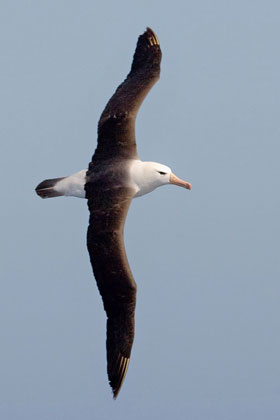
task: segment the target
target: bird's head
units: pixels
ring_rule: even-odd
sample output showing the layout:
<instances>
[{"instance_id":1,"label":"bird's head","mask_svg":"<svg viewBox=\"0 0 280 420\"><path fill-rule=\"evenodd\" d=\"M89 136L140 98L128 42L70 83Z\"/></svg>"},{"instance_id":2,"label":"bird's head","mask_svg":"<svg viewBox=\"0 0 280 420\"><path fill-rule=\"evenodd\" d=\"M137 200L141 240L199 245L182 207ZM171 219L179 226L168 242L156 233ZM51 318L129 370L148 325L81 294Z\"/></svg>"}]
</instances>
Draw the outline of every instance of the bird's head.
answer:
<instances>
[{"instance_id":1,"label":"bird's head","mask_svg":"<svg viewBox=\"0 0 280 420\"><path fill-rule=\"evenodd\" d=\"M179 178L172 172L170 168L164 165L157 163L150 162L153 164L153 169L154 173L153 175L158 184L157 186L169 184L173 184L191 190L191 184Z\"/></svg>"},{"instance_id":2,"label":"bird's head","mask_svg":"<svg viewBox=\"0 0 280 420\"><path fill-rule=\"evenodd\" d=\"M180 186L190 190L191 188L191 184L178 178L171 170L170 168L162 164L154 162L144 162L138 161L136 167L134 167L133 179L135 180L138 187L138 192L135 196L139 196L150 192L156 188L163 185L172 184Z\"/></svg>"}]
</instances>

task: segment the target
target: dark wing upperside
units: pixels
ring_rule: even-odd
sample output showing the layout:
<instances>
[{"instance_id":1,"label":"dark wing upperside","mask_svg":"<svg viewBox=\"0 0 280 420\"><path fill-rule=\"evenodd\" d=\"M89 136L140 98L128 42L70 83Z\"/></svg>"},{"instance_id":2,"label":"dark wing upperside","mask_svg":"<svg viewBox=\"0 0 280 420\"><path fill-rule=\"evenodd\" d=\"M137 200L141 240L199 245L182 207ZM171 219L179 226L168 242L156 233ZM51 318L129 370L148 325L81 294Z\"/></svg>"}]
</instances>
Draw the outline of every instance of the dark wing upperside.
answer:
<instances>
[{"instance_id":1,"label":"dark wing upperside","mask_svg":"<svg viewBox=\"0 0 280 420\"><path fill-rule=\"evenodd\" d=\"M107 104L100 118L98 125L98 145L92 160L114 157L118 155L126 158L137 158L137 151L135 137L135 121L139 107L152 87L160 77L160 72L161 52L158 40L154 32L149 27L147 30L139 37L133 59L131 70L124 82L118 88Z\"/></svg>"},{"instance_id":2,"label":"dark wing upperside","mask_svg":"<svg viewBox=\"0 0 280 420\"><path fill-rule=\"evenodd\" d=\"M114 398L116 398L123 382L127 370L134 337L134 317L136 301L136 291L137 287L130 270L125 251L123 237L123 229L126 216L131 200L127 189L123 187L111 192L107 191L105 197L103 192L97 189L90 193L94 193L94 198L87 200L90 212L90 223L88 228L87 243L88 249L93 270L102 299L107 316L107 339L106 343L107 353L107 370L109 381L113 391Z\"/></svg>"}]
</instances>

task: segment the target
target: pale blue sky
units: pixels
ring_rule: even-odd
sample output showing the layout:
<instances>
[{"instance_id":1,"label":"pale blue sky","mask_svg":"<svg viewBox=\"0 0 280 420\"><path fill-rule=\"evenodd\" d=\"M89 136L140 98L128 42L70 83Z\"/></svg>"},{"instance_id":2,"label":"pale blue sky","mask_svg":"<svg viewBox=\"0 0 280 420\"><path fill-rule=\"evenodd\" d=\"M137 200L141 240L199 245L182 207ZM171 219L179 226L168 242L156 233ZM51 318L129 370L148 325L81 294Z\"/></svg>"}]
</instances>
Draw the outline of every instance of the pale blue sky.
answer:
<instances>
[{"instance_id":1,"label":"pale blue sky","mask_svg":"<svg viewBox=\"0 0 280 420\"><path fill-rule=\"evenodd\" d=\"M280 6L278 1L210 1L134 2L54 1L1 1L0 18L1 207L0 374L0 417L6 420L146 419L231 420L278 420L280 411L280 308L279 218L280 94L279 72ZM138 150L143 160L159 161L171 167L176 174L192 183L192 192L167 186L133 202L127 220L125 235L128 257L138 288L135 341L127 377L117 401L113 401L106 377L105 342L105 315L92 273L86 247L88 213L86 201L66 198L41 200L34 193L35 185L45 178L67 175L86 167L96 146L96 126L101 112L110 96L129 71L137 38L150 25L157 33L163 51L162 76L142 106L137 122Z\"/></svg>"}]
</instances>

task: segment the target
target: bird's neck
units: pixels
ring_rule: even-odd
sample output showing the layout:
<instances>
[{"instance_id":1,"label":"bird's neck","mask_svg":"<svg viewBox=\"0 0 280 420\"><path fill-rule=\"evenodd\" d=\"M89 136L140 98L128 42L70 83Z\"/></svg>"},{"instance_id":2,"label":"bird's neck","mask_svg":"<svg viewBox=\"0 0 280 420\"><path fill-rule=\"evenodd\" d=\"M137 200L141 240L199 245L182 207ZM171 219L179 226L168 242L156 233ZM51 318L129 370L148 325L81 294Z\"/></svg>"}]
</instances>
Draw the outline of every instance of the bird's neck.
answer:
<instances>
[{"instance_id":1,"label":"bird's neck","mask_svg":"<svg viewBox=\"0 0 280 420\"><path fill-rule=\"evenodd\" d=\"M135 193L134 197L138 197L147 194L152 191L159 186L157 180L150 175L152 174L151 169L151 162L144 162L140 160L132 160L129 166L129 182Z\"/></svg>"}]
</instances>

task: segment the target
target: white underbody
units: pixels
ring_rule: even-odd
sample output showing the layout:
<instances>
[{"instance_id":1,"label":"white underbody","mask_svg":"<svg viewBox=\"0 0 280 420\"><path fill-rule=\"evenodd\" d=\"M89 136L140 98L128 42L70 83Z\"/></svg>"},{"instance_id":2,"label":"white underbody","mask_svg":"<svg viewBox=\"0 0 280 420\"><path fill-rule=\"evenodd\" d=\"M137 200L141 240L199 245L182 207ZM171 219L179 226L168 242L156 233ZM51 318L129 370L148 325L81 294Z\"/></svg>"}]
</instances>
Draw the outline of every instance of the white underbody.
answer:
<instances>
[{"instance_id":1,"label":"white underbody","mask_svg":"<svg viewBox=\"0 0 280 420\"><path fill-rule=\"evenodd\" d=\"M57 191L61 193L65 196L71 196L81 198L85 198L85 190L84 188L86 180L86 174L87 170L85 169L84 169L70 176L66 177L61 180L57 182L54 188Z\"/></svg>"},{"instance_id":2,"label":"white underbody","mask_svg":"<svg viewBox=\"0 0 280 420\"><path fill-rule=\"evenodd\" d=\"M150 192L159 186L167 184L170 182L170 176L171 170L167 166L153 162L143 162L140 160L130 160L128 167L129 172L128 177L129 187L135 191L134 197L141 196ZM65 196L72 196L80 198L85 198L85 191L84 187L86 182L86 168L70 176L64 178L56 183L54 189ZM160 171L164 171L164 175L160 174Z\"/></svg>"}]
</instances>

